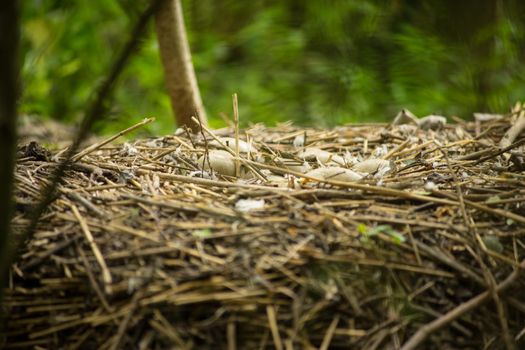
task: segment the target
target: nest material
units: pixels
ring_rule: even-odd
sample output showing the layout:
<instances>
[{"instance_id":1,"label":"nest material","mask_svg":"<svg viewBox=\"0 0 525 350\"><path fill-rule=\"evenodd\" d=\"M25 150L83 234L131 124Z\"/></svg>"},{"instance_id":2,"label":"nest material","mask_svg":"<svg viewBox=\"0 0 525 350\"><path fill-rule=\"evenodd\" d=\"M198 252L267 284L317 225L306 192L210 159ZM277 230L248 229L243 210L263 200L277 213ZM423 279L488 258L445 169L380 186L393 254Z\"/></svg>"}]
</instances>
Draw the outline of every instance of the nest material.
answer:
<instances>
[{"instance_id":1,"label":"nest material","mask_svg":"<svg viewBox=\"0 0 525 350\"><path fill-rule=\"evenodd\" d=\"M197 160L212 146L210 136L178 134L121 145L90 148L66 174L58 196L40 222L38 229L12 268L3 306L7 309L6 348L71 349L208 349L397 349L424 325L436 319L444 324L428 330L427 349L464 348L499 349L513 340L524 346L522 338L525 312L525 282L517 267L525 257L525 174L518 146L503 151L497 146L515 115L481 122L463 122L428 131L411 125L367 125L342 127L331 130L297 129L287 123L271 129L256 124L242 134L259 152L241 155L242 165L259 174L246 178L234 178L201 170ZM357 182L318 180L285 168L275 159L296 159L303 146L321 148L343 159L349 169L355 161L374 158L388 159L396 166L385 174L367 173ZM33 154L22 154L17 167L17 213L12 225L18 233L28 224L28 215L56 162L52 157L36 159ZM314 169L328 165L311 158L307 167ZM221 130L217 136L233 136L232 130ZM449 315L459 309L459 319Z\"/></svg>"}]
</instances>

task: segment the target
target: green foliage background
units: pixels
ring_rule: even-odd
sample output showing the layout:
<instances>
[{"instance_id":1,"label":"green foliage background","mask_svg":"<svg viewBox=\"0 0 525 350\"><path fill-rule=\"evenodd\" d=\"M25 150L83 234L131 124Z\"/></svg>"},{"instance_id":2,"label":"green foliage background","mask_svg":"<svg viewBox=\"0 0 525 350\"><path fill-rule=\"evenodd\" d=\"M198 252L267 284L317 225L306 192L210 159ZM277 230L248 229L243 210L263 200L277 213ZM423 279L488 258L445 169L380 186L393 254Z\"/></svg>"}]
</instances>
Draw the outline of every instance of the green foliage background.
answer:
<instances>
[{"instance_id":1,"label":"green foliage background","mask_svg":"<svg viewBox=\"0 0 525 350\"><path fill-rule=\"evenodd\" d=\"M327 126L356 121L389 120L404 106L419 115L431 113L455 114L464 117L477 110L504 111L515 101L525 97L524 24L525 2L516 0L417 1L413 0L318 0L314 1L290 0L283 1L187 0L183 3L194 63L203 98L212 126L224 125L219 113L231 114L231 93L239 94L241 119L244 123L262 121L270 124L288 119L300 124ZM90 95L107 71L113 58L126 39L134 20L146 5L146 1L112 0L25 0L23 4L23 93L20 106L23 113L67 121L78 121L89 100ZM149 35L121 78L110 114L98 128L101 132L113 132L148 116L158 117L150 131L158 134L171 132L174 128L152 25Z\"/></svg>"}]
</instances>

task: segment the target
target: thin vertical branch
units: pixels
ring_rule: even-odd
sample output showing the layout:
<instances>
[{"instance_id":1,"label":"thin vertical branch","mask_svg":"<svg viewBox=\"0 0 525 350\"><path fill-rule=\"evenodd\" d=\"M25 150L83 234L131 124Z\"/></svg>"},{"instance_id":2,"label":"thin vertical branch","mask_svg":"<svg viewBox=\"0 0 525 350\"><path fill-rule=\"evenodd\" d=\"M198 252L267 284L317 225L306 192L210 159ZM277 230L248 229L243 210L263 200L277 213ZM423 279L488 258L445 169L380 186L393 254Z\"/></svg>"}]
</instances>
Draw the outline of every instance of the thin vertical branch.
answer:
<instances>
[{"instance_id":1,"label":"thin vertical branch","mask_svg":"<svg viewBox=\"0 0 525 350\"><path fill-rule=\"evenodd\" d=\"M232 97L233 101L234 126L235 130L235 153L236 157L235 170L235 176L238 177L240 176L240 170L239 149L239 121L238 100L237 95L235 92Z\"/></svg>"},{"instance_id":2,"label":"thin vertical branch","mask_svg":"<svg viewBox=\"0 0 525 350\"><path fill-rule=\"evenodd\" d=\"M12 194L14 183L14 172L17 134L16 129L17 112L16 106L19 90L19 44L20 40L19 19L19 10L18 1L1 1L0 6L0 261L7 254L10 238L10 223L13 209ZM6 270L0 270L0 280L4 278Z\"/></svg>"}]
</instances>

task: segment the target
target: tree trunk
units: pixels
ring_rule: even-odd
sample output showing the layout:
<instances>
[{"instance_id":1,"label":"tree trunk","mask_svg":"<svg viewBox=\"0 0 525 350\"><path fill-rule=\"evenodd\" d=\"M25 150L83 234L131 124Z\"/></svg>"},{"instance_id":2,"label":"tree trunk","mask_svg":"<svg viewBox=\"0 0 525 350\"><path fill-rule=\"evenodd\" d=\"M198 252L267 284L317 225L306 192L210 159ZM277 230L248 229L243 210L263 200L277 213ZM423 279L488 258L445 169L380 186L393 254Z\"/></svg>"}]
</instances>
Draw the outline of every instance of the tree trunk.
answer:
<instances>
[{"instance_id":1,"label":"tree trunk","mask_svg":"<svg viewBox=\"0 0 525 350\"><path fill-rule=\"evenodd\" d=\"M198 86L192 62L190 50L185 29L182 8L180 0L165 0L156 15L156 29L162 63L164 67L166 83L171 101L172 109L178 126L189 126L195 133L199 128L191 120L192 116L198 117L205 126L207 121Z\"/></svg>"}]
</instances>

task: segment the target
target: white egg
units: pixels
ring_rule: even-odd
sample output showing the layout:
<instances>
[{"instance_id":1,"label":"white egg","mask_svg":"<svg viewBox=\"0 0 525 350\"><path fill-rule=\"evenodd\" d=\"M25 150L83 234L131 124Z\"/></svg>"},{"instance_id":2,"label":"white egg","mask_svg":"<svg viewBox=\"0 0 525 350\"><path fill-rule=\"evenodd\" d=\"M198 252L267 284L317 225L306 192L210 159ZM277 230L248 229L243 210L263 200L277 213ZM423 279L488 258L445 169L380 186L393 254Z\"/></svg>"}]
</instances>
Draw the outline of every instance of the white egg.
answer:
<instances>
[{"instance_id":1,"label":"white egg","mask_svg":"<svg viewBox=\"0 0 525 350\"><path fill-rule=\"evenodd\" d=\"M253 146L242 140L239 140L239 152L244 153L249 153L247 152L253 153L257 152L257 149ZM223 138L219 138L224 145L225 145L234 151L236 150L236 145L235 138L231 137L221 137ZM217 140L213 140L208 143L210 146L218 148L223 148Z\"/></svg>"},{"instance_id":2,"label":"white egg","mask_svg":"<svg viewBox=\"0 0 525 350\"><path fill-rule=\"evenodd\" d=\"M390 161L382 159L368 159L355 164L350 168L357 172L370 174L371 173L375 173L388 167L390 171L392 169L392 165Z\"/></svg>"},{"instance_id":3,"label":"white egg","mask_svg":"<svg viewBox=\"0 0 525 350\"><path fill-rule=\"evenodd\" d=\"M208 153L208 159L204 155L200 157L198 161L198 165L205 170L210 170L210 165L212 170L220 174L230 176L235 176L235 161L233 157L229 152L222 150L210 150Z\"/></svg>"},{"instance_id":4,"label":"white egg","mask_svg":"<svg viewBox=\"0 0 525 350\"><path fill-rule=\"evenodd\" d=\"M340 167L325 167L321 168L315 169L306 173L306 175L320 179L325 180L329 180L345 182L355 182L361 180L363 176L352 170Z\"/></svg>"}]
</instances>

